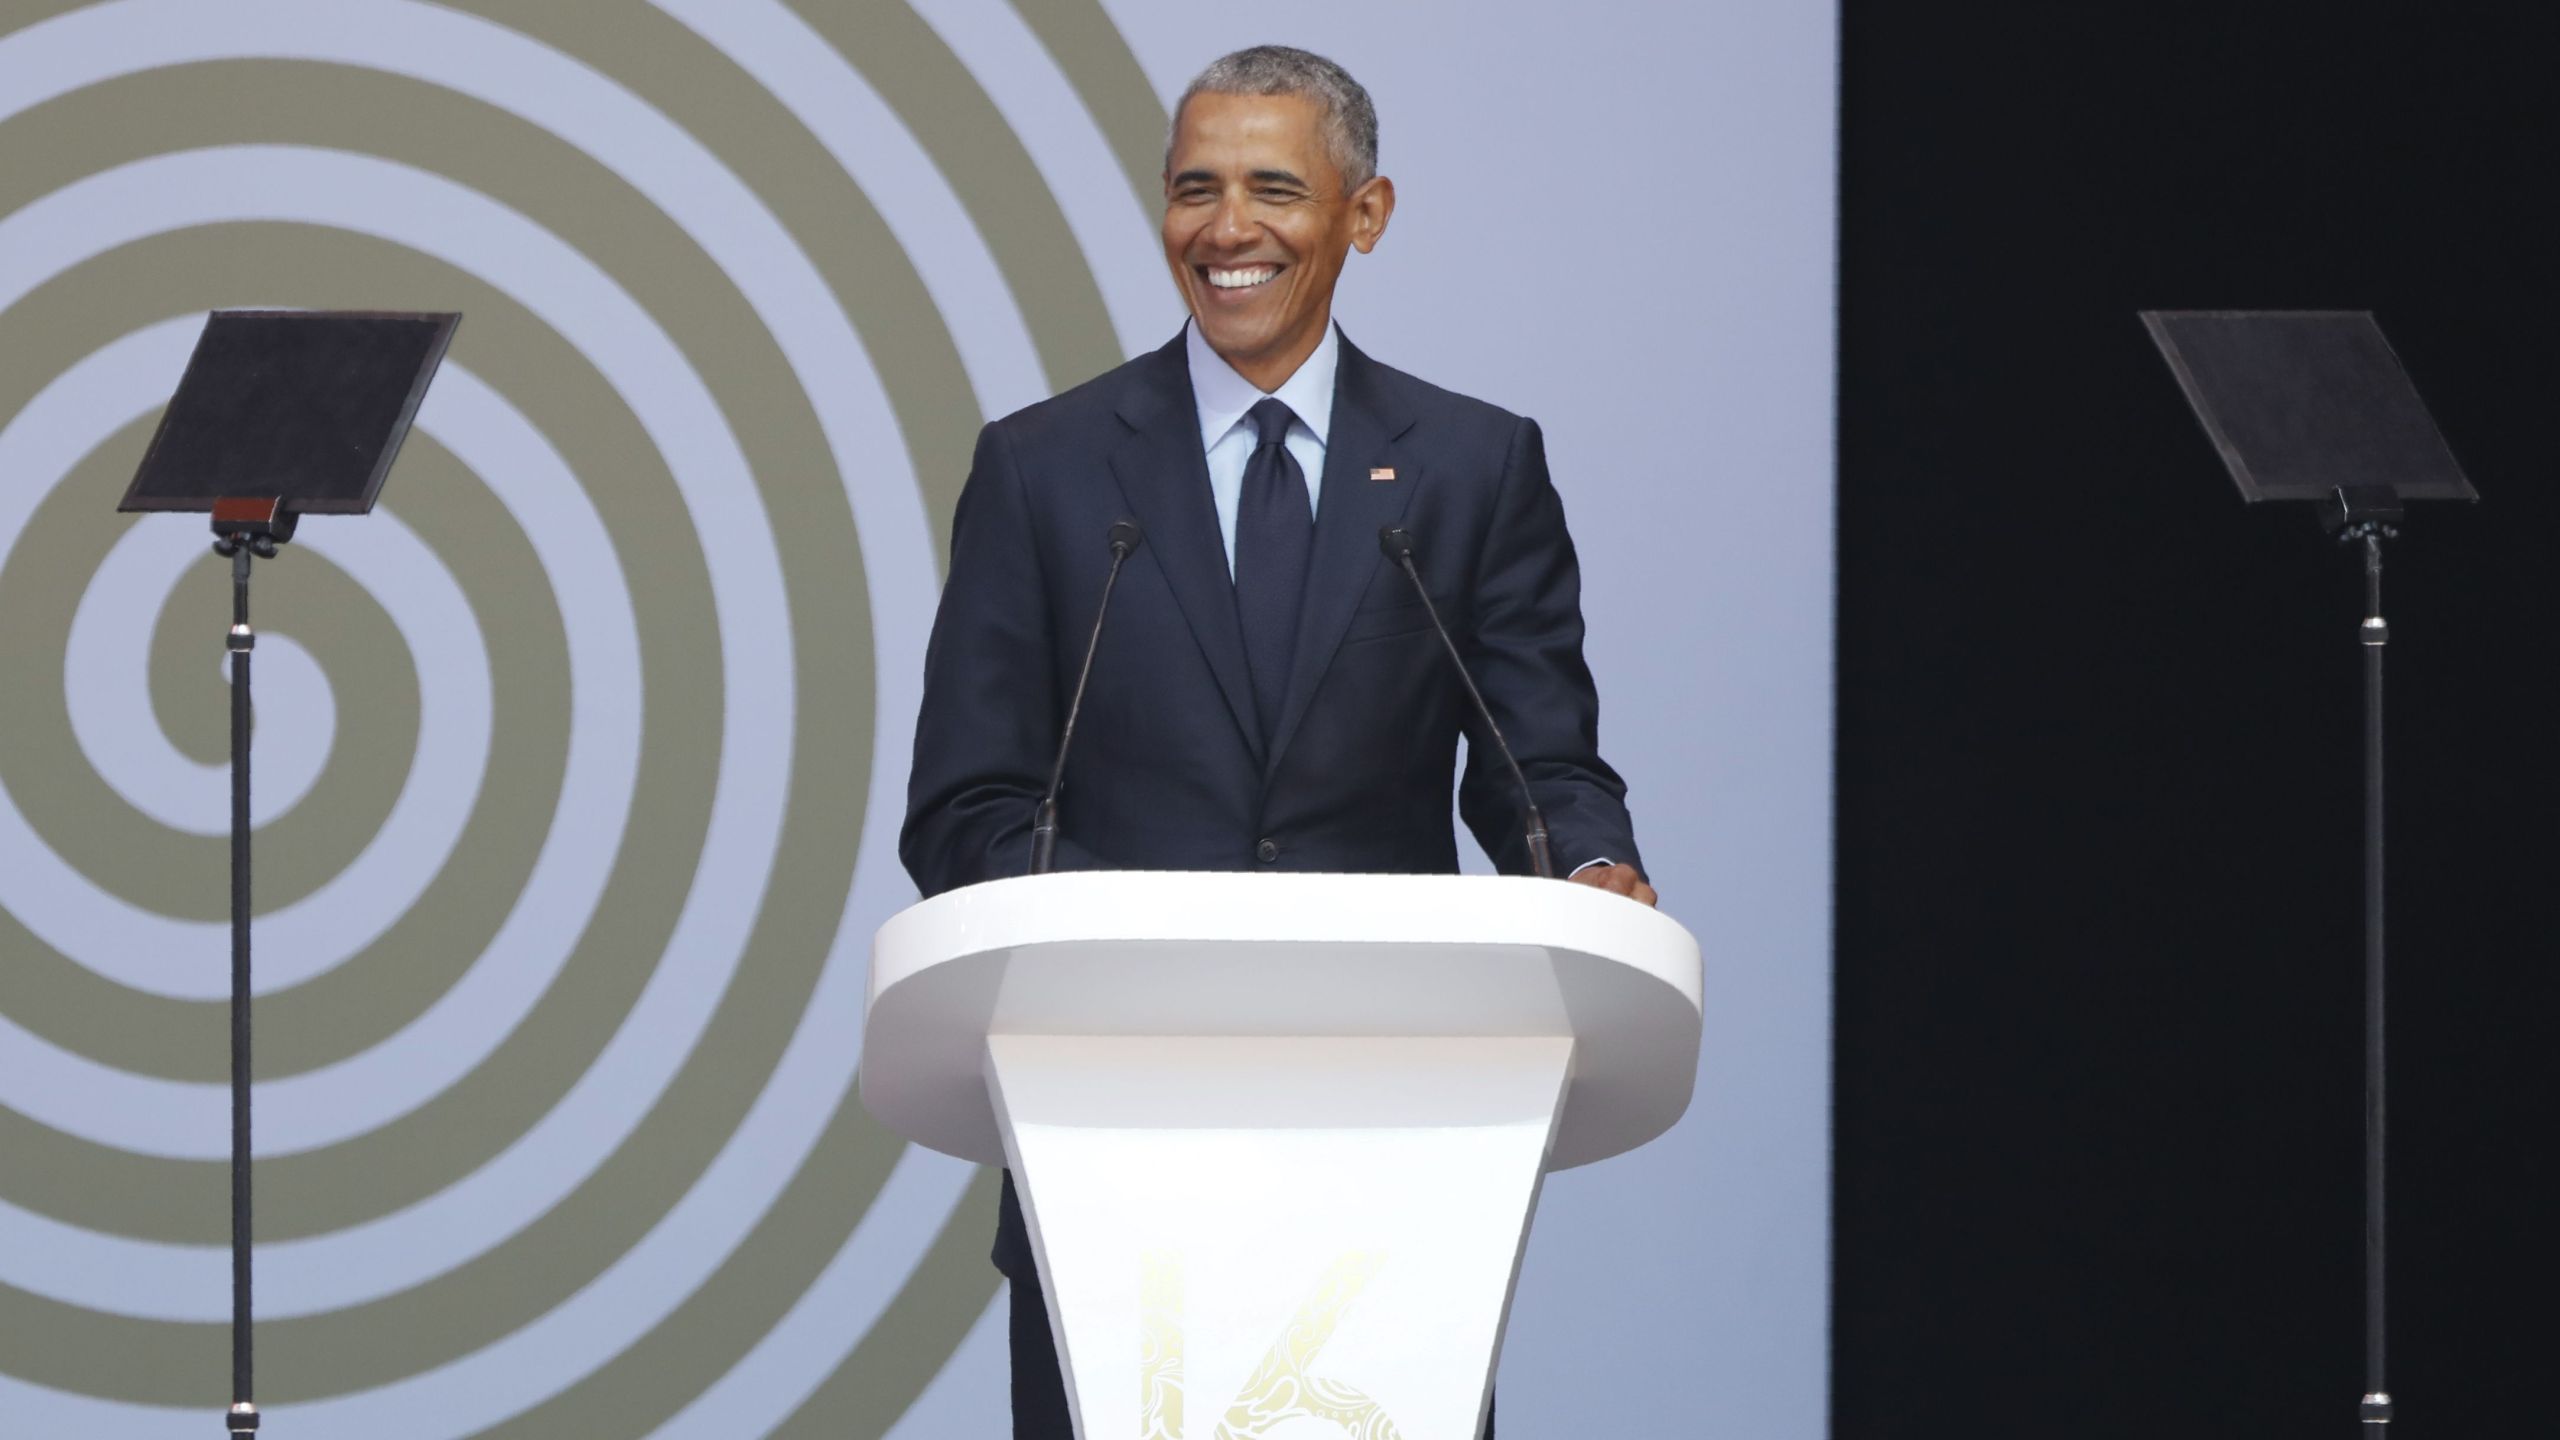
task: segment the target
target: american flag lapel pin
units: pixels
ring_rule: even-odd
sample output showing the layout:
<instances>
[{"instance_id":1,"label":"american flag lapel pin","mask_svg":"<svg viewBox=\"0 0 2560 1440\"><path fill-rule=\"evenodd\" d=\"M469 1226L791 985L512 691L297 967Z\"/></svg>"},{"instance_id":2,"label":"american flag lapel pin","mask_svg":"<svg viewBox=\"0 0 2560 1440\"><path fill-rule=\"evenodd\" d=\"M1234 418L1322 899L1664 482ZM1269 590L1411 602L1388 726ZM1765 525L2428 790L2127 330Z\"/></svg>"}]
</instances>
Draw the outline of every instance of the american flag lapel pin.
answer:
<instances>
[{"instance_id":1,"label":"american flag lapel pin","mask_svg":"<svg viewBox=\"0 0 2560 1440\"><path fill-rule=\"evenodd\" d=\"M1390 482L1396 480L1396 471L1391 467L1374 467L1369 470L1369 479L1374 482Z\"/></svg>"}]
</instances>

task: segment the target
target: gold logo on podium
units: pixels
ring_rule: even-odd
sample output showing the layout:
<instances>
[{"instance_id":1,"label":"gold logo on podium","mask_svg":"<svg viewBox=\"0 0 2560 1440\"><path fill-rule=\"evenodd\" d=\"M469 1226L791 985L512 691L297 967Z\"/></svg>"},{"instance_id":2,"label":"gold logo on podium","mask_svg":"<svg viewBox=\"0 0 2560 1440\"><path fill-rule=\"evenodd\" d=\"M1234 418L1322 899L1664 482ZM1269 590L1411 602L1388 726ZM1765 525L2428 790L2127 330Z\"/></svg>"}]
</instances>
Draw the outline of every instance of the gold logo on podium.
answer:
<instances>
[{"instance_id":1,"label":"gold logo on podium","mask_svg":"<svg viewBox=\"0 0 2560 1440\"><path fill-rule=\"evenodd\" d=\"M1399 1431L1380 1406L1357 1388L1309 1373L1340 1317L1384 1262L1377 1252L1348 1252L1336 1260L1266 1353L1217 1426L1213 1440L1260 1440L1272 1427L1292 1418L1308 1417L1331 1422L1356 1440L1400 1440ZM1140 1314L1141 1382L1140 1440L1184 1440L1183 1342L1184 1272L1181 1257L1170 1252L1149 1252L1141 1257Z\"/></svg>"}]
</instances>

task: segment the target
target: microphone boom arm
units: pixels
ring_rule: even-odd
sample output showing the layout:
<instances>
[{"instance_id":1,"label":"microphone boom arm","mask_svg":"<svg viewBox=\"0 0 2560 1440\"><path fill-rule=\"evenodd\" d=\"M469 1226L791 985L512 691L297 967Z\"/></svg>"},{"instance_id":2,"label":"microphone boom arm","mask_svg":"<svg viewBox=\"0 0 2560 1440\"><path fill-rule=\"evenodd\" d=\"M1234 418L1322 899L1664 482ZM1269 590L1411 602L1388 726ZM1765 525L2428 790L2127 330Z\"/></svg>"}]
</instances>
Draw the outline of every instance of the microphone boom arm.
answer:
<instances>
[{"instance_id":1,"label":"microphone boom arm","mask_svg":"<svg viewBox=\"0 0 2560 1440\"><path fill-rule=\"evenodd\" d=\"M1035 813L1028 875L1040 875L1051 871L1058 832L1059 811L1057 797L1062 787L1065 767L1114 588L1125 561L1143 539L1143 532L1133 520L1123 519L1114 523L1108 532L1112 558L1064 723L1049 782Z\"/></svg>"},{"instance_id":2,"label":"microphone boom arm","mask_svg":"<svg viewBox=\"0 0 2560 1440\"><path fill-rule=\"evenodd\" d=\"M1419 573L1413 557L1414 543L1409 531L1393 524L1380 530L1381 549L1399 566L1414 588L1479 717L1483 720L1499 753L1513 775L1524 805L1524 833L1535 874L1541 878L1555 879L1547 827L1524 774L1438 612Z\"/></svg>"}]
</instances>

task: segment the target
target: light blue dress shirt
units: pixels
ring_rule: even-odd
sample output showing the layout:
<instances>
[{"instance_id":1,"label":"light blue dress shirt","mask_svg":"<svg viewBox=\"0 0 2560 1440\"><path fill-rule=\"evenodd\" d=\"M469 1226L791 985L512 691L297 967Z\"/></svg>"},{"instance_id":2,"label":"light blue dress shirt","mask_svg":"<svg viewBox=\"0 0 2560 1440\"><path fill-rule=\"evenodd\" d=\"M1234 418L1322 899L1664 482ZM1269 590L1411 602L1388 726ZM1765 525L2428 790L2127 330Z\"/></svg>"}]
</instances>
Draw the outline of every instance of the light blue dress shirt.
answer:
<instances>
[{"instance_id":1,"label":"light blue dress shirt","mask_svg":"<svg viewBox=\"0 0 2560 1440\"><path fill-rule=\"evenodd\" d=\"M1234 573L1237 523L1244 472L1255 446L1256 433L1247 412L1267 395L1220 358L1203 338L1196 323L1186 323L1186 345L1189 369L1213 497L1231 577ZM1272 395L1287 405L1295 416L1283 444L1297 462L1308 487L1311 517L1319 500L1339 352L1339 332L1329 323L1317 348Z\"/></svg>"}]
</instances>

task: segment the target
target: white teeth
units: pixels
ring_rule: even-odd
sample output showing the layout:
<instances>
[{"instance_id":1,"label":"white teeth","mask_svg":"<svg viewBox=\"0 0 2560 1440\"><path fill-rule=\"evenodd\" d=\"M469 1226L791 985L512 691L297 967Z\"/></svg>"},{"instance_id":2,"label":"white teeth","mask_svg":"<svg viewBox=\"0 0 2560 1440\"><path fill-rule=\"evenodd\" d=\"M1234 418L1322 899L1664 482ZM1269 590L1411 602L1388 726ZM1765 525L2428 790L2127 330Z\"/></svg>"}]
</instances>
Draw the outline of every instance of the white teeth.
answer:
<instances>
[{"instance_id":1,"label":"white teeth","mask_svg":"<svg viewBox=\"0 0 2560 1440\"><path fill-rule=\"evenodd\" d=\"M1207 275L1212 286L1218 288L1244 288L1264 283L1276 275L1278 266L1265 265L1232 269L1208 268Z\"/></svg>"}]
</instances>

